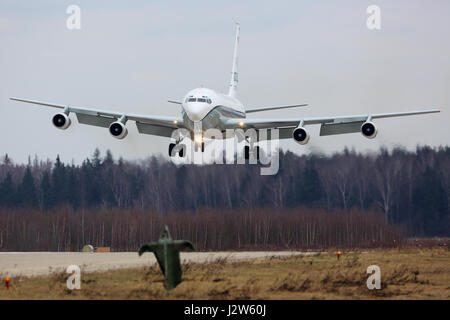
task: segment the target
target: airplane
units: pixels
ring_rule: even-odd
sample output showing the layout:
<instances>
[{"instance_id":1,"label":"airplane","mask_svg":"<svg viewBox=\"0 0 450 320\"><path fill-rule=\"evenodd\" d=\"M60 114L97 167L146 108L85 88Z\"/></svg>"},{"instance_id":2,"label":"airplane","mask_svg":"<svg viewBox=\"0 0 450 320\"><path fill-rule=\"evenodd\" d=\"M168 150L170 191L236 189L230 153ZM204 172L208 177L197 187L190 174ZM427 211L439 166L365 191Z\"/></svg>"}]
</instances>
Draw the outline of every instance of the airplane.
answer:
<instances>
[{"instance_id":1,"label":"airplane","mask_svg":"<svg viewBox=\"0 0 450 320\"><path fill-rule=\"evenodd\" d=\"M66 130L71 124L70 113L75 113L79 123L83 124L108 128L110 133L114 138L123 139L127 136L128 131L126 125L127 121L135 121L139 133L165 137L173 137L173 132L178 129L184 129L190 134L186 135L194 142L196 152L200 146L203 153L205 146L204 135L205 131L209 129L219 129L225 138L226 129L253 129L258 132L263 129L279 129L279 139L286 139L291 138L300 145L305 145L310 141L310 135L304 126L320 124L320 136L360 132L365 138L372 139L376 137L378 130L373 121L375 119L434 113L441 112L435 109L404 112L322 117L311 118L307 117L297 117L269 119L247 118L247 114L266 111L290 108L304 107L308 104L281 105L250 108L245 108L243 103L237 99L238 75L238 51L240 26L237 22L231 77L228 94L224 94L208 88L197 88L189 91L181 101L168 100L168 102L177 104L181 106L181 116L142 115L125 112L110 111L45 102L11 97L11 100L62 109L62 111L54 115L52 119L53 124L56 128ZM175 143L169 143L169 157L177 156L185 157L185 146L180 143L185 136L180 137L175 139ZM245 159L249 159L250 151L250 145L244 145ZM201 133L194 130L201 125ZM259 159L259 146L256 151Z\"/></svg>"}]
</instances>

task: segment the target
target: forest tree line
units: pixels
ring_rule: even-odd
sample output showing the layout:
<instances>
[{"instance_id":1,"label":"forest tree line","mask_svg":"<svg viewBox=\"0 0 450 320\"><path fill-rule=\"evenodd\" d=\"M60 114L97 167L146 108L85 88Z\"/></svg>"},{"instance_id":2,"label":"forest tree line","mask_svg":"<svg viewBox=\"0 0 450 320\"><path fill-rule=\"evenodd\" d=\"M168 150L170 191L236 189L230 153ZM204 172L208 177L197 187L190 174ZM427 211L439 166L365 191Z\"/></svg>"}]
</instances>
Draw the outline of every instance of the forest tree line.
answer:
<instances>
[{"instance_id":1,"label":"forest tree line","mask_svg":"<svg viewBox=\"0 0 450 320\"><path fill-rule=\"evenodd\" d=\"M395 247L405 244L405 231L402 227L387 223L381 213L356 210L337 210L330 212L324 209L314 209L302 208L274 210L270 209L236 209L236 210L204 208L194 211L159 213L150 209L134 208L73 209L67 206L45 212L38 209L0 209L0 251L80 251L85 244L110 247L112 251L137 251L141 244L158 240L164 224L168 225L172 238L191 240L197 251L246 250L260 250L341 249Z\"/></svg>"},{"instance_id":2,"label":"forest tree line","mask_svg":"<svg viewBox=\"0 0 450 320\"><path fill-rule=\"evenodd\" d=\"M17 164L5 154L0 161L0 215L15 209L35 209L45 215L61 208L69 208L75 212L90 209L104 210L114 208L146 210L164 215L170 212L197 212L207 207L226 211L268 209L275 211L298 208L323 210L327 212L348 212L353 209L363 212L380 211L386 223L402 225L410 236L450 236L450 147L432 148L425 146L412 151L396 148L390 151L384 149L372 154L362 154L347 150L329 156L313 154L300 156L290 152L279 152L280 171L274 176L261 176L259 165L176 165L163 158L153 156L141 161L116 160L108 150L103 156L98 149L79 165L63 163L58 156L55 161L34 159L25 164Z\"/></svg>"}]
</instances>

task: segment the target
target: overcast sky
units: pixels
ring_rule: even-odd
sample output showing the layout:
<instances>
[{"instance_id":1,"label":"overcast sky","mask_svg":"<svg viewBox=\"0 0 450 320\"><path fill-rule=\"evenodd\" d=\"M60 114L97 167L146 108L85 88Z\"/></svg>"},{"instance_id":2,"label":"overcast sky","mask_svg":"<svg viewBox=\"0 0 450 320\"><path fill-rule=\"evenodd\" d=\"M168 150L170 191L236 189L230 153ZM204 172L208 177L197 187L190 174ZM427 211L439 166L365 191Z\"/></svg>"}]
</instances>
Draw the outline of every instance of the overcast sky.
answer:
<instances>
[{"instance_id":1,"label":"overcast sky","mask_svg":"<svg viewBox=\"0 0 450 320\"><path fill-rule=\"evenodd\" d=\"M381 147L403 146L411 151L417 145L448 145L450 141L450 0L348 1L106 1L34 1L0 0L0 108L3 119L0 140L0 154L8 153L16 162L26 162L28 155L54 159L59 153L63 161L78 163L99 147L102 152L109 148L117 158L142 159L152 154L167 154L169 139L138 134L133 122L128 123L129 135L122 142L112 138L107 129L80 125L72 114L73 124L67 131L56 130L50 122L55 109L9 101L9 97L13 96L79 106L92 107L143 114L179 115L180 106L166 103L167 99L181 100L188 90L201 86L227 92L231 68L236 20L241 23L238 96L247 107L283 104L308 103L310 107L294 110L271 111L248 117L308 117L390 112L438 108L444 113L414 117L375 120L380 132L375 140L367 140L359 133L319 138L319 126L310 126L311 138L309 145L301 146L290 140L282 143L282 147L300 153L315 151L326 153L341 151L346 146L362 152L377 150ZM370 31L366 26L367 7L374 4L381 8L381 30ZM73 3L81 8L81 30L66 29L67 7Z\"/></svg>"}]
</instances>

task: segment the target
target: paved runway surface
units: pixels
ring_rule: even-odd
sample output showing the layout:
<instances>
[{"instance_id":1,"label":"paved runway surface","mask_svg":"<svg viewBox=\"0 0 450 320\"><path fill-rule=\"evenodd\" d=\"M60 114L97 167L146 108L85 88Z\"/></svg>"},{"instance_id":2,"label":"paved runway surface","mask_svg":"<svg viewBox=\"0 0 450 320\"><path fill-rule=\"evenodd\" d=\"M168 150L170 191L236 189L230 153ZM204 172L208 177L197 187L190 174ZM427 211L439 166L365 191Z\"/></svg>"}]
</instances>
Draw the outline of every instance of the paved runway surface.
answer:
<instances>
[{"instance_id":1,"label":"paved runway surface","mask_svg":"<svg viewBox=\"0 0 450 320\"><path fill-rule=\"evenodd\" d=\"M0 252L0 276L31 276L42 275L64 271L70 265L77 265L81 267L82 272L89 272L124 268L128 268L144 266L156 263L156 259L152 253L146 253L141 257L135 252L99 253L63 252ZM227 259L227 261L233 261L259 259L274 257L286 256L298 254L309 255L313 253L281 251L265 252L260 251L256 252L181 252L181 262L194 262L201 263L217 261L219 259Z\"/></svg>"}]
</instances>

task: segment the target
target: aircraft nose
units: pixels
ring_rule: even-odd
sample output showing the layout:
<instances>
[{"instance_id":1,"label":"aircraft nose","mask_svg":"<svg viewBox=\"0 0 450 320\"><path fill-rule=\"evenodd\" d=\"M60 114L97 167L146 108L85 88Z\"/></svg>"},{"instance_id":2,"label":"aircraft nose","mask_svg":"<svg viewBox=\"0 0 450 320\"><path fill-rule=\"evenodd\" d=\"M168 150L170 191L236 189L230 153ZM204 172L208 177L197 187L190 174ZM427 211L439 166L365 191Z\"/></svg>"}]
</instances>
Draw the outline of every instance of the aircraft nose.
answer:
<instances>
[{"instance_id":1,"label":"aircraft nose","mask_svg":"<svg viewBox=\"0 0 450 320\"><path fill-rule=\"evenodd\" d=\"M186 106L185 110L189 118L193 121L200 121L204 118L205 114L204 106L200 103L194 102L190 102L186 104Z\"/></svg>"}]
</instances>

